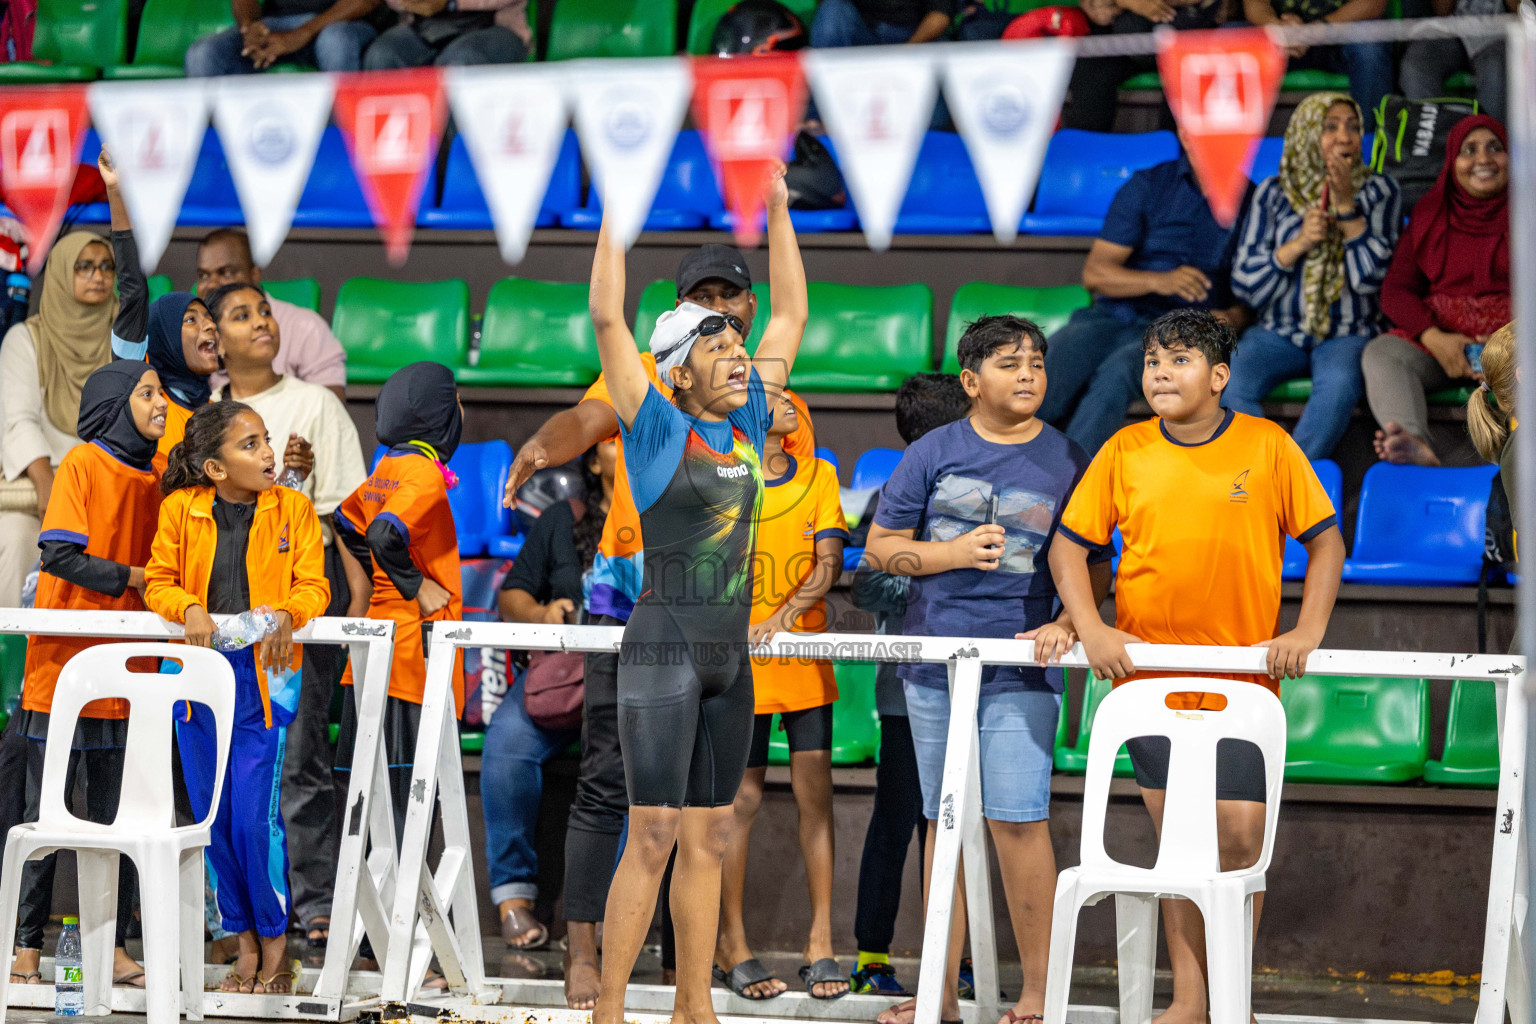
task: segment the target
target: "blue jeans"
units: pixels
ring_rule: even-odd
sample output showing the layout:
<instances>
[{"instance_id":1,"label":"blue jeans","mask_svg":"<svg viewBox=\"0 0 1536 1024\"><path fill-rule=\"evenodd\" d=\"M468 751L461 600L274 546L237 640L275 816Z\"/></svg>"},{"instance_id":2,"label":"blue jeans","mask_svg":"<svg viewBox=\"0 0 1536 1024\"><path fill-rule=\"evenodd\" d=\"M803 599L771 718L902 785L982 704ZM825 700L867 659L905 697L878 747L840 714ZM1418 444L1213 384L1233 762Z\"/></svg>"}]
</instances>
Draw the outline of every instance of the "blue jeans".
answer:
<instances>
[{"instance_id":1,"label":"blue jeans","mask_svg":"<svg viewBox=\"0 0 1536 1024\"><path fill-rule=\"evenodd\" d=\"M323 28L312 43L280 59L279 63L292 63L318 66L321 72L353 72L362 70L362 53L378 34L371 25L360 21L344 21ZM198 39L188 48L185 58L185 74L192 78L255 73L255 65L241 54L244 44L238 28L230 28ZM264 17L262 21L271 32L284 32L299 28L314 18L313 13Z\"/></svg>"},{"instance_id":2,"label":"blue jeans","mask_svg":"<svg viewBox=\"0 0 1536 1024\"><path fill-rule=\"evenodd\" d=\"M1048 339L1046 362L1046 394L1039 411L1040 418L1062 430L1091 456L1124 424L1128 407L1142 396L1142 338L1153 317L1139 317L1129 323L1094 305L1075 311L1067 324Z\"/></svg>"},{"instance_id":3,"label":"blue jeans","mask_svg":"<svg viewBox=\"0 0 1536 1024\"><path fill-rule=\"evenodd\" d=\"M872 25L867 22L851 0L823 0L817 8L810 27L811 46L817 48L904 44L912 35L912 29L879 22Z\"/></svg>"},{"instance_id":4,"label":"blue jeans","mask_svg":"<svg viewBox=\"0 0 1536 1024\"><path fill-rule=\"evenodd\" d=\"M525 62L528 56L527 47L515 33L505 27L494 25L461 33L444 45L434 46L426 44L413 26L401 24L386 30L368 48L364 56L366 70L383 70L433 66L460 66Z\"/></svg>"},{"instance_id":5,"label":"blue jeans","mask_svg":"<svg viewBox=\"0 0 1536 1024\"><path fill-rule=\"evenodd\" d=\"M1050 783L1056 728L1060 710L1061 696L1049 690L1020 690L980 695L978 709L982 814L989 820L1020 823L1044 820L1049 816ZM947 690L905 681L905 691L925 817L932 822L938 819L950 713L950 694Z\"/></svg>"},{"instance_id":6,"label":"blue jeans","mask_svg":"<svg viewBox=\"0 0 1536 1024\"><path fill-rule=\"evenodd\" d=\"M579 730L546 731L532 722L523 705L524 684L521 672L494 713L484 734L480 783L486 838L486 852L492 903L518 898L536 900L538 867L534 838L542 797L543 765L579 738Z\"/></svg>"},{"instance_id":7,"label":"blue jeans","mask_svg":"<svg viewBox=\"0 0 1536 1024\"><path fill-rule=\"evenodd\" d=\"M1299 346L1264 327L1251 327L1242 335L1233 354L1231 379L1224 394L1225 407L1254 416L1263 416L1262 401L1281 382L1311 374L1313 392L1294 430L1293 439L1311 461L1329 457L1346 431L1351 415L1365 392L1360 356L1370 337L1345 336Z\"/></svg>"}]
</instances>

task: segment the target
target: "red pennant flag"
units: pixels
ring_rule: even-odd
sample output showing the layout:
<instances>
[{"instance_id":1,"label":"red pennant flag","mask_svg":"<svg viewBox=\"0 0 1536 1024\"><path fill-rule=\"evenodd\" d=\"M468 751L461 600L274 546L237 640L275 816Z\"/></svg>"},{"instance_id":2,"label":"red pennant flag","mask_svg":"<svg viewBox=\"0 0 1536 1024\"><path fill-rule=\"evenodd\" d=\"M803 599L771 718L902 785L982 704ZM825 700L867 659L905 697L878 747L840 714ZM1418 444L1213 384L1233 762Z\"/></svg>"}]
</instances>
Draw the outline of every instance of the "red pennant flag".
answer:
<instances>
[{"instance_id":1,"label":"red pennant flag","mask_svg":"<svg viewBox=\"0 0 1536 1024\"><path fill-rule=\"evenodd\" d=\"M87 121L87 90L83 84L7 91L0 98L0 192L26 229L29 252L29 272L38 273L59 228L70 196Z\"/></svg>"},{"instance_id":2,"label":"red pennant flag","mask_svg":"<svg viewBox=\"0 0 1536 1024\"><path fill-rule=\"evenodd\" d=\"M417 210L431 160L437 152L446 116L446 97L439 71L433 67L412 70L338 75L334 104L335 119L347 142L352 161L376 224L382 230L389 259L396 266L405 263Z\"/></svg>"},{"instance_id":3,"label":"red pennant flag","mask_svg":"<svg viewBox=\"0 0 1536 1024\"><path fill-rule=\"evenodd\" d=\"M1258 139L1265 133L1285 68L1285 57L1263 29L1256 28L1164 33L1157 58L1166 97L1178 123L1189 158L1217 221L1227 227L1236 221Z\"/></svg>"},{"instance_id":4,"label":"red pennant flag","mask_svg":"<svg viewBox=\"0 0 1536 1024\"><path fill-rule=\"evenodd\" d=\"M748 57L695 59L692 64L695 85L693 95L694 116L718 173L725 202L734 215L736 237L743 245L756 246L760 236L759 219L763 209L763 192L775 160L786 159L805 104L806 86L798 58L792 54L771 54Z\"/></svg>"}]
</instances>

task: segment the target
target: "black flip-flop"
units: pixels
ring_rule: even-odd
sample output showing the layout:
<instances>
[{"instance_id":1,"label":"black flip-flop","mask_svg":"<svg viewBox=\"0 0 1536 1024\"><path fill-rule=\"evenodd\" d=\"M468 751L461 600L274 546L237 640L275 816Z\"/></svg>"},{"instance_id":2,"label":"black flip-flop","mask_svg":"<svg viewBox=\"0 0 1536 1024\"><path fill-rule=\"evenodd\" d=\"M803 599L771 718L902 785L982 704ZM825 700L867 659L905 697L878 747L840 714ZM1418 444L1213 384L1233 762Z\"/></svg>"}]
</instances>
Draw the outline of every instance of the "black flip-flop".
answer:
<instances>
[{"instance_id":1,"label":"black flip-flop","mask_svg":"<svg viewBox=\"0 0 1536 1024\"><path fill-rule=\"evenodd\" d=\"M766 981L779 979L756 958L750 958L737 964L727 972L716 965L712 967L713 977L737 995L750 1000L761 1001L777 997L780 993L769 995L752 995L746 991L748 987ZM838 980L842 980L839 972Z\"/></svg>"},{"instance_id":2,"label":"black flip-flop","mask_svg":"<svg viewBox=\"0 0 1536 1024\"><path fill-rule=\"evenodd\" d=\"M817 995L814 990L817 984L840 983L848 986L848 980L843 974L837 960L830 957L824 957L811 964L804 965L799 970L799 975L811 997L820 1000L835 1000L847 995L851 990L851 986L833 995Z\"/></svg>"}]
</instances>

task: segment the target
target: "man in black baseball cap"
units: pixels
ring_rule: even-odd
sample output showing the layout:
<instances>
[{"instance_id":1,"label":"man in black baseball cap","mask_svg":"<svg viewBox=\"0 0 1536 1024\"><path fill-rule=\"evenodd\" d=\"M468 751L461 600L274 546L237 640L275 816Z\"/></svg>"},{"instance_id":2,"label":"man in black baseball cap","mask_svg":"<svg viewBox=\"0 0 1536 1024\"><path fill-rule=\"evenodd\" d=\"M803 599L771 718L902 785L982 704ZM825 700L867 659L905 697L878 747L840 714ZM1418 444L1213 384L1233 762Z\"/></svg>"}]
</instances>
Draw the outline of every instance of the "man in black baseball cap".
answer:
<instances>
[{"instance_id":1,"label":"man in black baseball cap","mask_svg":"<svg viewBox=\"0 0 1536 1024\"><path fill-rule=\"evenodd\" d=\"M756 296L753 292L750 272L740 250L728 245L709 243L690 251L680 262L676 275L677 303L692 302L723 314L734 315L743 321L746 334L750 334L756 309Z\"/></svg>"}]
</instances>

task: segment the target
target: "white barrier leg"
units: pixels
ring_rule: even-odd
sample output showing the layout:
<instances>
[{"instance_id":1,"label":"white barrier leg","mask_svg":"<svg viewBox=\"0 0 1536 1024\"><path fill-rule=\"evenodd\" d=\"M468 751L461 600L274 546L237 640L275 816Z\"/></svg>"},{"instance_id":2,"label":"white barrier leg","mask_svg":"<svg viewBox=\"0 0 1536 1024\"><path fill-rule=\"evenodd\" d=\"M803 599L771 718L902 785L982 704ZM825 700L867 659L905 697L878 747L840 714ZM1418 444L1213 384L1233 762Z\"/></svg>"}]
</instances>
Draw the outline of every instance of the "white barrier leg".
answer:
<instances>
[{"instance_id":1,"label":"white barrier leg","mask_svg":"<svg viewBox=\"0 0 1536 1024\"><path fill-rule=\"evenodd\" d=\"M383 753L382 727L393 643L349 643L357 726L343 822L326 956L313 993L319 998L341 999L346 993L347 976L364 932L369 936L376 956L383 958L388 952L388 937L380 889L392 891L395 872L395 846L386 759Z\"/></svg>"},{"instance_id":2,"label":"white barrier leg","mask_svg":"<svg viewBox=\"0 0 1536 1024\"><path fill-rule=\"evenodd\" d=\"M1528 993L1520 992L1518 1002L1512 1000L1512 974L1517 974L1520 988L1525 988L1522 928L1524 907L1517 918L1516 895L1527 891L1524 834L1524 768L1526 760L1527 701L1523 675L1514 677L1498 691L1500 735L1500 770L1480 994L1475 1024L1503 1024L1507 999L1514 1024L1525 1024L1528 1020Z\"/></svg>"},{"instance_id":3,"label":"white barrier leg","mask_svg":"<svg viewBox=\"0 0 1536 1024\"><path fill-rule=\"evenodd\" d=\"M954 890L961 849L961 834L973 797L969 783L978 745L977 720L981 667L979 659L973 654L950 660L950 716L932 872L923 941L916 1009L915 1024L939 1024L954 904ZM987 904L968 907L974 930L976 917L991 914L990 899ZM991 998L996 1000L995 950L993 946ZM982 977L976 976L978 998L982 995ZM979 804L979 772L973 801ZM981 874L985 871L968 871L966 875ZM974 812L979 825L979 808Z\"/></svg>"},{"instance_id":4,"label":"white barrier leg","mask_svg":"<svg viewBox=\"0 0 1536 1024\"><path fill-rule=\"evenodd\" d=\"M973 712L965 782L966 790L960 840L964 876L974 983L977 1024L990 1024L1000 1017L997 949L990 883L990 866L987 853L987 830L983 819L980 768L979 729ZM978 666L978 698L979 702L979 670Z\"/></svg>"}]
</instances>

